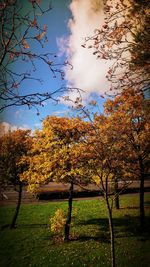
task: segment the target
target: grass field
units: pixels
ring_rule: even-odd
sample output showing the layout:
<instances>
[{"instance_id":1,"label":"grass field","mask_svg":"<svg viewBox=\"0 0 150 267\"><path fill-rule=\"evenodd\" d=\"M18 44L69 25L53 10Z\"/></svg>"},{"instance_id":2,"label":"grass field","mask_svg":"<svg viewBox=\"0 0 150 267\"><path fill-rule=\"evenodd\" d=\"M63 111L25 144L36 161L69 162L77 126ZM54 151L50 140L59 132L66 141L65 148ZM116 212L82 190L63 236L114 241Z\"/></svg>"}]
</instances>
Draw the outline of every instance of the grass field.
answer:
<instances>
[{"instance_id":1,"label":"grass field","mask_svg":"<svg viewBox=\"0 0 150 267\"><path fill-rule=\"evenodd\" d=\"M14 210L14 206L0 207L0 266L3 267L52 267L63 266L67 267L74 266L84 266L93 267L110 266L110 248L107 213L103 200L96 199L94 200L86 200L74 201L73 206L78 210L71 231L72 240L67 243L57 243L53 241L51 233L48 228L49 218L54 215L57 208L61 208L67 211L67 202L53 202L42 204L26 204L22 205L18 221L18 227L13 230L3 226L9 224ZM150 246L149 234L150 232L148 228L150 216L150 195L145 193L145 200L146 222L143 234L139 232L139 222L138 195L121 195L121 206L120 210L114 210L115 239L116 251L116 262L117 267L146 267L150 266L149 250Z\"/></svg>"}]
</instances>

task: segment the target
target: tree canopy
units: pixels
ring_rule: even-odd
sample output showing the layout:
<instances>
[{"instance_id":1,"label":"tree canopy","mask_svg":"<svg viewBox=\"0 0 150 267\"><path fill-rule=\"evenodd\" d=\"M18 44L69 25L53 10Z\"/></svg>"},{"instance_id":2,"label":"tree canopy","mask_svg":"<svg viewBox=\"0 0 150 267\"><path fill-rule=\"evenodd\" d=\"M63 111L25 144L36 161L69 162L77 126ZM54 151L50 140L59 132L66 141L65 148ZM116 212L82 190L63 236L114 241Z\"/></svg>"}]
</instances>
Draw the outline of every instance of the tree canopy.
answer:
<instances>
[{"instance_id":1,"label":"tree canopy","mask_svg":"<svg viewBox=\"0 0 150 267\"><path fill-rule=\"evenodd\" d=\"M32 140L30 135L30 131L28 130L15 130L17 131L10 132L0 137L0 174L1 182L2 186L13 185L15 188L20 182L20 176L26 169L28 164L24 164L20 163L21 157L27 154L27 153L30 149Z\"/></svg>"},{"instance_id":2,"label":"tree canopy","mask_svg":"<svg viewBox=\"0 0 150 267\"><path fill-rule=\"evenodd\" d=\"M33 145L28 157L24 160L29 160L30 164L30 168L23 175L27 180L31 190L35 188L35 184L37 186L43 183L46 183L52 180L60 182L67 183L73 182L75 184L86 184L90 175L88 175L88 171L84 164L79 161L80 153L80 145L84 142L89 126L89 124L77 118L64 118L54 117L48 116L43 122L43 127L41 131L36 131L33 140Z\"/></svg>"},{"instance_id":3,"label":"tree canopy","mask_svg":"<svg viewBox=\"0 0 150 267\"><path fill-rule=\"evenodd\" d=\"M150 42L149 18L150 10L150 4L148 0L139 1L127 0L129 1L121 0L115 1L109 0L104 1L104 6L105 22L101 29L95 29L95 34L86 38L85 45L83 46L94 49L93 53L97 58L99 60L104 59L111 63L107 75L108 80L112 83L107 93L109 95L116 91L116 93L121 91L132 87L135 90L149 90L150 64L149 50Z\"/></svg>"}]
</instances>

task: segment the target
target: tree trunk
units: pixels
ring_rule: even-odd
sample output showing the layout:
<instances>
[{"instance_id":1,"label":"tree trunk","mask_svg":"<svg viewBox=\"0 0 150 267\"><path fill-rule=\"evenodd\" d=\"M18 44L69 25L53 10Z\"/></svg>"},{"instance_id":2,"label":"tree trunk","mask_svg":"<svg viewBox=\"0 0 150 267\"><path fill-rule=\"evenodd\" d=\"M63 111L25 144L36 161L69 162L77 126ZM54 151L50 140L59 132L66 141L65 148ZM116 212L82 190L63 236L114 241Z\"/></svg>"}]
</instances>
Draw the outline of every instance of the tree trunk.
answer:
<instances>
[{"instance_id":1,"label":"tree trunk","mask_svg":"<svg viewBox=\"0 0 150 267\"><path fill-rule=\"evenodd\" d=\"M19 187L18 196L18 200L16 208L13 219L12 220L12 224L11 222L10 229L11 229L15 228L16 222L19 212L21 203L22 195L22 189L23 185L22 187L22 182L19 182Z\"/></svg>"},{"instance_id":2,"label":"tree trunk","mask_svg":"<svg viewBox=\"0 0 150 267\"><path fill-rule=\"evenodd\" d=\"M115 179L115 208L118 209L120 208L119 198L118 189L118 181L119 180Z\"/></svg>"},{"instance_id":3,"label":"tree trunk","mask_svg":"<svg viewBox=\"0 0 150 267\"><path fill-rule=\"evenodd\" d=\"M65 226L65 240L67 241L69 240L70 226L71 222L72 208L73 192L73 183L72 181L69 189L68 207L68 211L67 218Z\"/></svg>"},{"instance_id":4,"label":"tree trunk","mask_svg":"<svg viewBox=\"0 0 150 267\"><path fill-rule=\"evenodd\" d=\"M115 250L114 235L114 230L113 223L112 214L112 210L110 206L108 196L106 196L106 200L105 198L107 205L109 220L109 230L110 234L111 248L111 266L114 267L115 267Z\"/></svg>"},{"instance_id":5,"label":"tree trunk","mask_svg":"<svg viewBox=\"0 0 150 267\"><path fill-rule=\"evenodd\" d=\"M144 165L141 157L139 157L140 170L141 174L140 181L140 224L141 230L143 229L144 225L145 216L144 205Z\"/></svg>"}]
</instances>

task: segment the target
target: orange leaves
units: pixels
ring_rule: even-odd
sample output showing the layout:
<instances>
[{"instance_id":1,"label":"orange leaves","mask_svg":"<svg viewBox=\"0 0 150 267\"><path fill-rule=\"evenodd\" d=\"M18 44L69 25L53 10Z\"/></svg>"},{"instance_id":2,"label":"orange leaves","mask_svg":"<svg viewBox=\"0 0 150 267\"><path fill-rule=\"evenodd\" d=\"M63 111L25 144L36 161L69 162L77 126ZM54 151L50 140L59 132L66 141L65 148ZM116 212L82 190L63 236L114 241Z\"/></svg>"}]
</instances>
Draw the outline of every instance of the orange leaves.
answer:
<instances>
[{"instance_id":1,"label":"orange leaves","mask_svg":"<svg viewBox=\"0 0 150 267\"><path fill-rule=\"evenodd\" d=\"M17 131L7 133L0 138L0 157L1 161L0 170L0 176L2 175L6 182L7 183L5 184L10 183L13 185L19 184L20 178L24 170L28 168L28 162L21 157L25 156L30 149L32 141L30 135L30 131L28 130L25 131L21 130L17 130Z\"/></svg>"},{"instance_id":2,"label":"orange leaves","mask_svg":"<svg viewBox=\"0 0 150 267\"><path fill-rule=\"evenodd\" d=\"M148 112L147 108L144 108L144 100L141 94L137 94L133 90L129 89L111 100L106 101L105 105L104 114L100 115L95 114L93 121L89 123L78 118L72 118L49 116L43 121L43 126L41 131L36 131L33 144L30 155L30 168L26 173L28 182L32 189L32 184L39 184L48 182L55 179L56 181L63 182L85 183L91 179L91 177L100 177L98 182L107 182L108 179L112 179L116 175L126 178L126 174L132 174L137 168L137 160L139 153L144 155L147 150L149 137L149 127ZM96 105L96 103L94 102L90 104ZM138 172L136 171L136 176Z\"/></svg>"},{"instance_id":3,"label":"orange leaves","mask_svg":"<svg viewBox=\"0 0 150 267\"><path fill-rule=\"evenodd\" d=\"M82 143L84 142L84 138L87 133L88 129L88 123L76 118L64 118L52 116L52 117L48 116L43 122L43 127L41 131L36 131L31 151L29 155L30 161L30 168L24 174L22 179L26 179L26 180L30 186L28 190L33 190L34 186L32 184L40 185L54 179L57 181L65 182L69 182L72 180L76 183L82 180L82 183L86 183L83 181L83 177L86 177L86 181L88 178L87 172L88 170L80 159L81 155Z\"/></svg>"},{"instance_id":4,"label":"orange leaves","mask_svg":"<svg viewBox=\"0 0 150 267\"><path fill-rule=\"evenodd\" d=\"M37 25L37 21L35 17L33 21L32 20L30 24L31 26L32 27L36 27Z\"/></svg>"},{"instance_id":5,"label":"orange leaves","mask_svg":"<svg viewBox=\"0 0 150 267\"><path fill-rule=\"evenodd\" d=\"M96 106L97 105L97 101L95 100L91 100L89 103L89 105Z\"/></svg>"},{"instance_id":6,"label":"orange leaves","mask_svg":"<svg viewBox=\"0 0 150 267\"><path fill-rule=\"evenodd\" d=\"M46 31L44 31L35 37L38 41L42 40L46 33Z\"/></svg>"},{"instance_id":7,"label":"orange leaves","mask_svg":"<svg viewBox=\"0 0 150 267\"><path fill-rule=\"evenodd\" d=\"M124 91L113 100L108 100L105 104L105 112L107 116L108 123L107 125L110 132L114 137L115 144L114 148L118 154L118 163L119 161L119 156L121 161L125 169L128 165L128 172L133 171L133 169L141 169L138 165L138 158L145 154L145 160L148 154L148 149L149 145L150 135L147 130L148 124L150 128L150 117L149 113L146 108L146 104L147 100L145 100L142 93L137 92L132 89L129 89Z\"/></svg>"},{"instance_id":8,"label":"orange leaves","mask_svg":"<svg viewBox=\"0 0 150 267\"><path fill-rule=\"evenodd\" d=\"M46 117L48 118L44 120L43 125L43 130L49 129L51 131L55 134L55 136L61 140L61 139L66 143L68 143L72 141L77 141L81 136L83 134L87 131L88 123L84 122L83 122L79 119L72 118L72 119L67 118L51 117Z\"/></svg>"},{"instance_id":9,"label":"orange leaves","mask_svg":"<svg viewBox=\"0 0 150 267\"><path fill-rule=\"evenodd\" d=\"M117 27L115 28L109 33L108 37L112 39L114 39L118 41L121 41L122 38L125 34L127 30L126 29L126 28L121 27Z\"/></svg>"},{"instance_id":10,"label":"orange leaves","mask_svg":"<svg viewBox=\"0 0 150 267\"><path fill-rule=\"evenodd\" d=\"M87 142L85 149L85 157L87 158L94 175L94 177L98 175L99 179L102 181L106 173L110 175L119 175L120 178L124 177L126 180L126 174L130 175L132 179L134 174L134 180L139 174L138 157L144 154L147 158L147 154L149 145L150 135L147 130L150 126L150 116L148 112L146 106L144 109L144 103L145 101L142 94L138 93L131 89L125 91L121 94L116 97L112 100L107 100L105 104L104 115L99 116L97 115L94 116L93 131L90 131Z\"/></svg>"},{"instance_id":11,"label":"orange leaves","mask_svg":"<svg viewBox=\"0 0 150 267\"><path fill-rule=\"evenodd\" d=\"M24 38L21 43L24 49L29 49L30 47L26 40Z\"/></svg>"}]
</instances>

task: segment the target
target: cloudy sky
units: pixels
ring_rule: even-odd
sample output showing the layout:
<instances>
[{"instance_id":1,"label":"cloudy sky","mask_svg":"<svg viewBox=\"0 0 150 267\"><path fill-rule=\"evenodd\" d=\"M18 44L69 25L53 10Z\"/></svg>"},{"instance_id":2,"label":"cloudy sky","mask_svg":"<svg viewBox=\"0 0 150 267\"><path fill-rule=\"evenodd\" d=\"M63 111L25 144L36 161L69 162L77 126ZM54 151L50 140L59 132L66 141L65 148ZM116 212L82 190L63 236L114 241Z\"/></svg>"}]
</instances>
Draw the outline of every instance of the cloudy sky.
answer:
<instances>
[{"instance_id":1,"label":"cloudy sky","mask_svg":"<svg viewBox=\"0 0 150 267\"><path fill-rule=\"evenodd\" d=\"M86 49L82 46L85 38L93 34L95 29L101 27L104 22L104 18L101 0L56 0L51 2L53 7L51 12L46 14L41 23L48 25L48 42L45 47L46 51L55 52L59 53L59 60L63 60L65 59L72 63L73 69L66 67L64 68L65 74L65 80L55 79L44 69L39 64L37 73L43 81L43 85L32 85L31 82L26 84L26 87L20 89L24 91L31 87L35 90L47 91L50 90L57 89L62 86L78 87L84 91L82 94L82 98L85 104L89 101L90 97L94 97L99 101L99 105L102 106L104 93L108 89L109 85L105 78L106 73L108 69L108 64L103 60L97 60L93 54L91 49ZM25 107L12 107L6 110L0 116L0 121L6 124L6 128L10 124L14 127L30 128L34 129L40 127L41 121L43 119L48 115L66 116L69 114L68 103L61 99L60 104L56 104L51 101L48 101L43 108L40 108L40 116L36 115L36 110L32 109L30 110ZM77 97L77 93L71 91L68 96L73 100ZM44 5L48 1L43 1Z\"/></svg>"}]
</instances>

